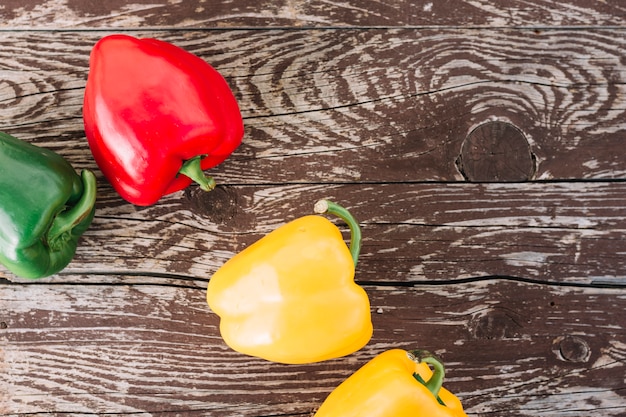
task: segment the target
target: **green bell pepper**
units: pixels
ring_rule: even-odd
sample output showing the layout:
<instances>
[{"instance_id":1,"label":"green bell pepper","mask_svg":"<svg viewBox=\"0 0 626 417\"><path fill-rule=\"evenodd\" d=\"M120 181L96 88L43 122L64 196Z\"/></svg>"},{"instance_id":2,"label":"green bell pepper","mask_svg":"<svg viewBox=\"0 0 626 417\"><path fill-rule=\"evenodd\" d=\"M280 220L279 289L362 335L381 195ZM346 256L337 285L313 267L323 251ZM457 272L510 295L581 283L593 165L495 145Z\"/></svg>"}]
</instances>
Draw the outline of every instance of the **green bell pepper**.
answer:
<instances>
[{"instance_id":1,"label":"green bell pepper","mask_svg":"<svg viewBox=\"0 0 626 417\"><path fill-rule=\"evenodd\" d=\"M39 278L52 275L65 268L74 256L79 237L87 230L94 216L96 195L96 177L91 171L83 170L79 176L70 164L59 155L50 150L27 143L0 131L0 263L18 276L26 278Z\"/></svg>"}]
</instances>

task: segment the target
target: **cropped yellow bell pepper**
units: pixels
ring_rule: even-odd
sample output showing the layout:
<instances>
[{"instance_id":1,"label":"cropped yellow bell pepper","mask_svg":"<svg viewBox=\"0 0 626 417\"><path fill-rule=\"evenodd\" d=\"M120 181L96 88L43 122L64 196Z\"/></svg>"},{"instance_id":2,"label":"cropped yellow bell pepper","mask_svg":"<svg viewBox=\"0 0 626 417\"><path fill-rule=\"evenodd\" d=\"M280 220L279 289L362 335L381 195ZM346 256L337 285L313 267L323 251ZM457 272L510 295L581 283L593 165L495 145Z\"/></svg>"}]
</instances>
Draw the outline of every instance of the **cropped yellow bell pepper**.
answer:
<instances>
[{"instance_id":1,"label":"cropped yellow bell pepper","mask_svg":"<svg viewBox=\"0 0 626 417\"><path fill-rule=\"evenodd\" d=\"M363 366L336 388L327 398L313 417L467 417L458 398L443 387L444 369L440 361L424 351L409 352L399 349L394 349L382 353ZM433 365L434 371L428 366Z\"/></svg>"},{"instance_id":2,"label":"cropped yellow bell pepper","mask_svg":"<svg viewBox=\"0 0 626 417\"><path fill-rule=\"evenodd\" d=\"M362 348L370 339L373 333L369 300L365 291L354 282L355 267L359 256L361 236L358 224L348 211L334 203L323 200L316 204L316 213L326 212L340 216L348 225L352 234L349 250L340 231L330 220L318 215L311 215L296 219L273 231L227 261L210 279L207 289L208 307L220 317L220 332L227 345L238 352L276 362L291 364L312 363L348 355Z\"/></svg>"}]
</instances>

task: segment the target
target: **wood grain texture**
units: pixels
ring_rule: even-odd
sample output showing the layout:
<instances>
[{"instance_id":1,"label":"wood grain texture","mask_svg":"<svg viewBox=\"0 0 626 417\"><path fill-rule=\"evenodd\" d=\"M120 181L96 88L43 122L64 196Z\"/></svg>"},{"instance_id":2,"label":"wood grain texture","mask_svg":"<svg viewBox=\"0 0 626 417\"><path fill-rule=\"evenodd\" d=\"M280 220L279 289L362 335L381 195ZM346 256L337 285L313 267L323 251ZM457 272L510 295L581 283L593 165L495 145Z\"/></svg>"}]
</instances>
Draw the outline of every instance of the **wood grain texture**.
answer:
<instances>
[{"instance_id":1,"label":"wood grain texture","mask_svg":"<svg viewBox=\"0 0 626 417\"><path fill-rule=\"evenodd\" d=\"M622 31L606 31L450 30L306 30L155 32L135 33L139 36L155 36L173 42L203 57L224 74L239 100L246 126L244 144L215 173L220 183L367 182L448 181L464 180L455 163L467 135L477 126L494 119L510 123L525 133L537 163L535 179L612 179L625 177L626 164L618 151L626 128L625 84L626 72L623 56L626 44ZM17 34L0 33L3 84L0 88L2 128L19 137L56 149L80 168L90 163L81 120L82 97L90 48L105 32L63 32L51 34L29 32Z\"/></svg>"},{"instance_id":2,"label":"wood grain texture","mask_svg":"<svg viewBox=\"0 0 626 417\"><path fill-rule=\"evenodd\" d=\"M522 26L574 26L623 25L626 20L626 6L618 0L597 1L589 0L569 0L565 1L547 0L539 1L510 0L495 2L484 0L451 0L445 1L411 0L349 0L345 1L301 0L264 0L252 2L245 0L218 0L208 2L204 0L166 1L157 2L145 0L111 0L104 2L77 0L5 0L0 9L0 23L2 27L27 29L36 28L97 28L178 27L182 28L254 26L258 27L349 26L477 26L501 27Z\"/></svg>"},{"instance_id":3,"label":"wood grain texture","mask_svg":"<svg viewBox=\"0 0 626 417\"><path fill-rule=\"evenodd\" d=\"M156 282L178 284L208 279L226 260L267 233L288 221L312 213L314 202L323 197L342 202L360 221L364 240L357 280L364 283L403 283L452 282L498 276L555 284L626 287L623 272L626 267L622 254L626 252L624 207L626 203L626 183L501 184L424 184L330 185L242 186L219 187L209 195L195 187L164 199L159 205L141 209L120 201L111 189L101 190L96 216L92 227L84 234L74 261L59 275L48 282L103 282L119 283L121 279L135 281L129 275L154 275ZM77 278L76 274L88 274L94 276Z\"/></svg>"},{"instance_id":4,"label":"wood grain texture","mask_svg":"<svg viewBox=\"0 0 626 417\"><path fill-rule=\"evenodd\" d=\"M0 6L0 130L60 153L78 169L94 169L99 186L96 216L70 265L57 276L35 281L20 279L0 268L0 416L106 415L125 416L309 416L336 385L376 354L392 347L431 349L448 364L446 386L459 395L470 417L526 416L577 417L626 415L626 264L626 164L622 155L626 126L625 6L617 0L553 0L346 1L287 0L167 1L4 0ZM119 32L169 41L205 58L223 74L239 101L246 129L243 145L223 164L210 171L220 186L210 194L193 187L168 196L152 207L137 207L122 201L98 171L85 141L81 115L90 48L104 35ZM362 224L364 243L355 279L370 295L375 332L370 344L354 355L318 364L295 366L278 365L237 354L226 347L218 334L218 318L204 302L209 277L230 257L284 222L310 213L317 198L332 198L349 208ZM476 166L513 166L507 153L466 138L475 129L488 129L491 122L516 128L528 143L527 176L501 178L458 158L466 144L465 158L485 157ZM468 176L469 168L483 170L478 177Z\"/></svg>"},{"instance_id":5,"label":"wood grain texture","mask_svg":"<svg viewBox=\"0 0 626 417\"><path fill-rule=\"evenodd\" d=\"M606 289L570 289L532 284L487 280L451 286L365 287L371 297L375 334L369 345L353 356L316 365L289 366L272 364L233 353L222 342L217 329L218 319L206 306L203 288L150 285L117 286L103 285L11 285L2 293L0 303L12 305L1 318L8 326L2 333L5 361L9 366L9 410L15 413L119 413L241 416L308 415L341 380L383 349L418 345L436 351L450 366L446 385L462 398L470 415L578 415L594 410L608 416L624 415L623 383L606 376L625 374L626 345L624 320L602 314L607 310L624 304L624 293ZM591 353L577 361L563 359L560 349L562 339L576 335ZM45 299L55 300L54 306L40 303ZM516 351L517 363L511 363L511 351Z\"/></svg>"}]
</instances>

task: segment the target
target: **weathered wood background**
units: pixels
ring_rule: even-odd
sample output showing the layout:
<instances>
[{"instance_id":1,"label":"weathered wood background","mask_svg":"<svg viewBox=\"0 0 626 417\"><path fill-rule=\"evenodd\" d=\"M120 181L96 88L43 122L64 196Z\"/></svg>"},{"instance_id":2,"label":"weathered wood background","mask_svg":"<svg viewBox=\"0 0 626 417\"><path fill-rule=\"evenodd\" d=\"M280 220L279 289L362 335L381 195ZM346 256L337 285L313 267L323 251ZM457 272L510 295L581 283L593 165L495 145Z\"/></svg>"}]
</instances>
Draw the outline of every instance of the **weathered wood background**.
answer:
<instances>
[{"instance_id":1,"label":"weathered wood background","mask_svg":"<svg viewBox=\"0 0 626 417\"><path fill-rule=\"evenodd\" d=\"M395 1L207 0L178 1L4 0L0 5L0 130L59 152L76 167L94 169L99 178L98 211L71 264L60 275L37 281L21 280L0 268L0 415L309 416L335 386L373 356L391 347L421 347L438 352L448 365L447 387L460 397L469 416L626 416L626 407L626 83L626 5L620 0ZM211 171L221 186L209 195L192 186L146 209L130 205L116 195L97 170L84 137L81 109L90 49L99 38L115 31L170 41L206 59L226 77L240 104L246 128L244 143L225 163ZM352 356L312 365L285 366L245 357L226 348L219 335L218 320L205 303L205 288L212 273L231 256L277 226L311 212L313 203L324 196L346 205L361 222L365 240L356 278L370 294L375 331L370 344Z\"/></svg>"}]
</instances>

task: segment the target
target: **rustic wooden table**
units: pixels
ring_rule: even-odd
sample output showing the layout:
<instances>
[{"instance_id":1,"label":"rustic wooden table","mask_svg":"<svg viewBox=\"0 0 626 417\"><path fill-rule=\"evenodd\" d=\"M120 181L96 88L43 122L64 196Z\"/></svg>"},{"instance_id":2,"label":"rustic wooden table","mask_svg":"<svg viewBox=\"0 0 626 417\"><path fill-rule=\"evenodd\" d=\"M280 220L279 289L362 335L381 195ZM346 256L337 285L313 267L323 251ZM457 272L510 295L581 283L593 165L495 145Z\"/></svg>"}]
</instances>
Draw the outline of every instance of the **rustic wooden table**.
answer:
<instances>
[{"instance_id":1,"label":"rustic wooden table","mask_svg":"<svg viewBox=\"0 0 626 417\"><path fill-rule=\"evenodd\" d=\"M76 167L95 170L99 184L97 211L72 263L58 275L37 281L22 280L0 268L0 416L52 415L309 416L339 382L377 354L392 347L422 347L438 353L448 365L447 387L461 398L469 416L626 416L626 408L626 130L626 5L620 0L521 1L322 0L195 0L175 1L5 0L0 7L0 130L60 153ZM81 113L90 49L99 38L113 32L167 40L204 58L224 75L239 101L246 129L243 143L225 163L210 171L220 186L208 195L193 186L148 208L129 205L114 192L95 166L85 139ZM227 259L279 225L312 212L313 203L326 196L347 206L362 224L364 243L356 278L370 296L375 330L370 344L351 356L311 365L278 365L231 352L219 337L218 318L204 302L208 279Z\"/></svg>"}]
</instances>

